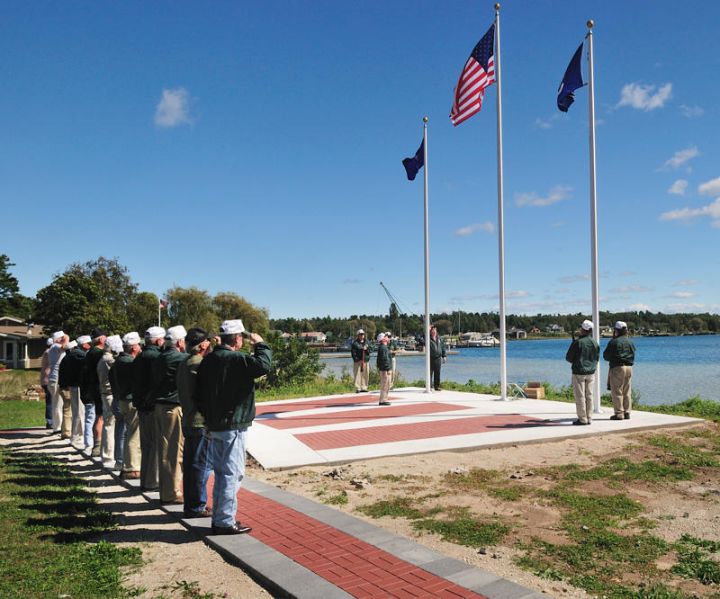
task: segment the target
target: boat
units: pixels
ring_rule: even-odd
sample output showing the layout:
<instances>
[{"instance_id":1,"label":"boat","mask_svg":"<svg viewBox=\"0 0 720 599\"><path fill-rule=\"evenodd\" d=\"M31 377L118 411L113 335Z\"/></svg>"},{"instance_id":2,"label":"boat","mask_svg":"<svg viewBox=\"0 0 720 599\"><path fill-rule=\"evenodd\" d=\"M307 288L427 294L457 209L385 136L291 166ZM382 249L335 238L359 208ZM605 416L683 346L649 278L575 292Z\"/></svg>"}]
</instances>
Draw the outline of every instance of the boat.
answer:
<instances>
[{"instance_id":1,"label":"boat","mask_svg":"<svg viewBox=\"0 0 720 599\"><path fill-rule=\"evenodd\" d=\"M459 346L463 347L484 348L488 348L499 347L500 341L492 335L488 333L468 332L460 335Z\"/></svg>"}]
</instances>

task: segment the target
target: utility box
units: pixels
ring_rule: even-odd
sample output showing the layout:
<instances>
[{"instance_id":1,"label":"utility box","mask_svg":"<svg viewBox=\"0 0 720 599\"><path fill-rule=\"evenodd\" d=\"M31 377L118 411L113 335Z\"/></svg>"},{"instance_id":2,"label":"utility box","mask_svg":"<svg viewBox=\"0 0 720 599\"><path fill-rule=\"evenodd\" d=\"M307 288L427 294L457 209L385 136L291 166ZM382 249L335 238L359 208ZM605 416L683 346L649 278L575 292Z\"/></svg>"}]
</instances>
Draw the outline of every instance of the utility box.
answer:
<instances>
[{"instance_id":1,"label":"utility box","mask_svg":"<svg viewBox=\"0 0 720 599\"><path fill-rule=\"evenodd\" d=\"M545 399L545 391L544 387L540 386L530 386L534 383L528 383L528 385L522 389L527 397L527 398L534 399Z\"/></svg>"}]
</instances>

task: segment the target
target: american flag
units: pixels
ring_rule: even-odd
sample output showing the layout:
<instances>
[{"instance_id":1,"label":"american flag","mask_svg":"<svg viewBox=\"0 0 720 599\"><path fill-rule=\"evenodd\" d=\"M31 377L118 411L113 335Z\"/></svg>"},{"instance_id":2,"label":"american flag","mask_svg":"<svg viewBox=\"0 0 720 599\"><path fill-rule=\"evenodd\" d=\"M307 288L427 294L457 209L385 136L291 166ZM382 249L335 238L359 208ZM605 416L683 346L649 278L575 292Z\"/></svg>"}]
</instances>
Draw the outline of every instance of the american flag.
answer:
<instances>
[{"instance_id":1,"label":"american flag","mask_svg":"<svg viewBox=\"0 0 720 599\"><path fill-rule=\"evenodd\" d=\"M456 87L454 100L450 115L451 122L456 126L480 111L482 104L485 88L495 82L494 51L495 24L493 24L472 51L463 69Z\"/></svg>"},{"instance_id":2,"label":"american flag","mask_svg":"<svg viewBox=\"0 0 720 599\"><path fill-rule=\"evenodd\" d=\"M166 309L169 303L168 301L164 299L160 299L159 302L159 309Z\"/></svg>"}]
</instances>

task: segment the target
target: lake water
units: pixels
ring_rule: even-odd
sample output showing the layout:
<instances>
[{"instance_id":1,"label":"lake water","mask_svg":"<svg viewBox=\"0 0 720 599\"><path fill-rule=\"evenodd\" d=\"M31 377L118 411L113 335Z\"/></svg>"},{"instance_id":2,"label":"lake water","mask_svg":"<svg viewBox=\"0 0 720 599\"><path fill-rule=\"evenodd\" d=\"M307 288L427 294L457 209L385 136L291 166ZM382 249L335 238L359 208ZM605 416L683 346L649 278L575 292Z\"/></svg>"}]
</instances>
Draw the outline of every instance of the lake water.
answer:
<instances>
[{"instance_id":1,"label":"lake water","mask_svg":"<svg viewBox=\"0 0 720 599\"><path fill-rule=\"evenodd\" d=\"M641 402L650 405L677 403L695 395L720 402L720 335L710 336L655 337L634 337L633 341L637 349L633 377L633 388L639 392ZM507 345L508 382L545 381L557 386L570 385L570 366L564 359L570 339L509 341ZM500 348L461 348L458 355L451 355L442 369L442 379L463 383L471 379L481 383L494 383L500 381ZM413 381L424 378L424 356L403 356L398 358L398 369L403 378ZM325 358L326 369L339 375L343 369L352 372L351 358ZM603 380L607 374L607 362L601 361ZM601 338L601 352L610 340ZM373 367L375 358L374 354L370 360Z\"/></svg>"}]
</instances>

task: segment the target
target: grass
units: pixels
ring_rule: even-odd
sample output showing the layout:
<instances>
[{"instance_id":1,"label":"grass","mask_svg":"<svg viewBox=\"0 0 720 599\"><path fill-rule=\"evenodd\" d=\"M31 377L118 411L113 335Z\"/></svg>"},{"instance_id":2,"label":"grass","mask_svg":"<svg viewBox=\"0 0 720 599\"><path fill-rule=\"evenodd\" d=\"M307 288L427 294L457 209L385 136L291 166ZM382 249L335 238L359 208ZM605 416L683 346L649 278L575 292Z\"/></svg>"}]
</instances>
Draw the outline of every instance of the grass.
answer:
<instances>
[{"instance_id":1,"label":"grass","mask_svg":"<svg viewBox=\"0 0 720 599\"><path fill-rule=\"evenodd\" d=\"M29 386L39 384L39 370L35 369L22 370L20 369L13 369L11 370L4 370L0 371L0 400L15 398L19 398L22 394Z\"/></svg>"},{"instance_id":2,"label":"grass","mask_svg":"<svg viewBox=\"0 0 720 599\"><path fill-rule=\"evenodd\" d=\"M716 541L703 540L689 535L683 535L675 545L675 549L677 553L677 564L672 567L672 572L684 578L694 579L706 585L720 583L720 564L709 555L720 551L720 543Z\"/></svg>"},{"instance_id":3,"label":"grass","mask_svg":"<svg viewBox=\"0 0 720 599\"><path fill-rule=\"evenodd\" d=\"M0 451L0 527L3 531L3 549L0 553L0 596L9 598L80 597L124 597L132 592L121 585L123 568L140 566L141 562L140 549L121 548L103 541L95 542L101 534L116 527L112 515L99 509L93 494L84 489L84 482L59 461L43 455Z\"/></svg>"},{"instance_id":4,"label":"grass","mask_svg":"<svg viewBox=\"0 0 720 599\"><path fill-rule=\"evenodd\" d=\"M35 426L45 426L45 406L44 401L33 401L14 399L0 401L0 429L8 429L23 428Z\"/></svg>"},{"instance_id":5,"label":"grass","mask_svg":"<svg viewBox=\"0 0 720 599\"><path fill-rule=\"evenodd\" d=\"M431 532L440 535L442 540L466 546L475 547L494 546L501 542L510 531L510 527L497 520L484 521L471 515L462 509L456 516L445 519L423 519L413 523L415 530Z\"/></svg>"},{"instance_id":6,"label":"grass","mask_svg":"<svg viewBox=\"0 0 720 599\"><path fill-rule=\"evenodd\" d=\"M404 518L412 520L423 518L426 515L424 511L414 506L414 499L406 496L397 496L385 500L381 500L374 503L358 507L357 510L372 518L378 519L383 517L400 518Z\"/></svg>"},{"instance_id":7,"label":"grass","mask_svg":"<svg viewBox=\"0 0 720 599\"><path fill-rule=\"evenodd\" d=\"M686 467L699 468L716 468L720 465L720 461L710 452L705 451L701 448L692 444L687 444L675 438L665 435L659 435L648 438L647 442L651 445L665 451L672 459L676 463Z\"/></svg>"},{"instance_id":8,"label":"grass","mask_svg":"<svg viewBox=\"0 0 720 599\"><path fill-rule=\"evenodd\" d=\"M566 475L566 480L582 481L601 480L626 482L638 480L650 482L656 482L690 480L695 476L692 470L683 465L670 465L650 460L639 462L634 462L626 458L615 458L607 461L595 467L589 469L570 472Z\"/></svg>"}]
</instances>

